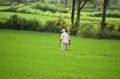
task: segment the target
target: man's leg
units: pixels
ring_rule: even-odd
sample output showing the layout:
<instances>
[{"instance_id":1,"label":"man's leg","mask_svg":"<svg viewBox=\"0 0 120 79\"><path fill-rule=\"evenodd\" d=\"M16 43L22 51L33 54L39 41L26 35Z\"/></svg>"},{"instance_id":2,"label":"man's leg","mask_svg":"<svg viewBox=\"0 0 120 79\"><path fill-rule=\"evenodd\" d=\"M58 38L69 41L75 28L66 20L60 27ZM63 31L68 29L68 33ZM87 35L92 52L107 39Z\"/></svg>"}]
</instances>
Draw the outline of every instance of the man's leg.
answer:
<instances>
[{"instance_id":1,"label":"man's leg","mask_svg":"<svg viewBox=\"0 0 120 79\"><path fill-rule=\"evenodd\" d=\"M66 50L66 48L65 43L62 43L62 50Z\"/></svg>"},{"instance_id":2,"label":"man's leg","mask_svg":"<svg viewBox=\"0 0 120 79\"><path fill-rule=\"evenodd\" d=\"M65 43L65 50L68 50L68 45L69 44Z\"/></svg>"}]
</instances>

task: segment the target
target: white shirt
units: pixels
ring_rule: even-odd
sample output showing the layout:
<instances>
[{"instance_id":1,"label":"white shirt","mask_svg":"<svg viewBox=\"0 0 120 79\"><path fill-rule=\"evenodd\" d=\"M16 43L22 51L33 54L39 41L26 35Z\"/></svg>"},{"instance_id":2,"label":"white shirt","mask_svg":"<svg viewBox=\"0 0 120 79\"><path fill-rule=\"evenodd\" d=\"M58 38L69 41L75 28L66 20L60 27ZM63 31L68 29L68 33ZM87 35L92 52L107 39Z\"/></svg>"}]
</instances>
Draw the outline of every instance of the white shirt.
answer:
<instances>
[{"instance_id":1,"label":"white shirt","mask_svg":"<svg viewBox=\"0 0 120 79\"><path fill-rule=\"evenodd\" d=\"M69 39L69 35L65 32L64 31L61 35L62 44L63 43L69 43L70 37Z\"/></svg>"}]
</instances>

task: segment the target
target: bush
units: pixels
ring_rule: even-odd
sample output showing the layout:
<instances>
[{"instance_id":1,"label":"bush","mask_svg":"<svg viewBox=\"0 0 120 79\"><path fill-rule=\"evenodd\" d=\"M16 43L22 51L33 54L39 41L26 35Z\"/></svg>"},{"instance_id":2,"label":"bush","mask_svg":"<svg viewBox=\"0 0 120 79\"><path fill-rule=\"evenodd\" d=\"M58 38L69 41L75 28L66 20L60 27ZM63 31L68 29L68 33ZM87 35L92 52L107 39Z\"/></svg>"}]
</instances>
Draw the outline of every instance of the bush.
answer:
<instances>
[{"instance_id":1,"label":"bush","mask_svg":"<svg viewBox=\"0 0 120 79\"><path fill-rule=\"evenodd\" d=\"M115 38L119 39L120 37L120 24L118 23L106 23L106 26L104 30L104 38L113 38L111 39Z\"/></svg>"},{"instance_id":2,"label":"bush","mask_svg":"<svg viewBox=\"0 0 120 79\"><path fill-rule=\"evenodd\" d=\"M14 12L17 12L17 9L21 7L23 7L25 6L21 4L19 5L12 5L2 11Z\"/></svg>"},{"instance_id":3,"label":"bush","mask_svg":"<svg viewBox=\"0 0 120 79\"><path fill-rule=\"evenodd\" d=\"M1 28L8 29L23 30L27 30L36 31L41 31L42 27L43 27L42 23L41 23L34 19L29 20L22 18L17 15L12 15L9 19L5 20L7 21L3 23L4 27Z\"/></svg>"},{"instance_id":4,"label":"bush","mask_svg":"<svg viewBox=\"0 0 120 79\"><path fill-rule=\"evenodd\" d=\"M56 20L47 21L43 29L43 31L52 32L56 32L57 33L62 32L60 31L64 28L67 29L67 25L68 26L62 18L60 18Z\"/></svg>"},{"instance_id":5,"label":"bush","mask_svg":"<svg viewBox=\"0 0 120 79\"><path fill-rule=\"evenodd\" d=\"M16 12L18 7L16 6L11 6L3 10L4 11L12 12Z\"/></svg>"},{"instance_id":6,"label":"bush","mask_svg":"<svg viewBox=\"0 0 120 79\"><path fill-rule=\"evenodd\" d=\"M106 28L110 31L114 30L115 31L119 31L120 33L120 23L106 23Z\"/></svg>"},{"instance_id":7,"label":"bush","mask_svg":"<svg viewBox=\"0 0 120 79\"><path fill-rule=\"evenodd\" d=\"M37 14L41 15L45 16L43 15L48 16L53 16L60 17L62 14L63 18L64 16L67 17L69 17L65 15L68 14L68 8L59 8L54 5L47 4L43 3L33 3L32 5L28 4L25 5L25 4L14 5L10 6L6 9L0 10L3 11L16 12L22 13L33 14Z\"/></svg>"},{"instance_id":8,"label":"bush","mask_svg":"<svg viewBox=\"0 0 120 79\"><path fill-rule=\"evenodd\" d=\"M23 19L21 22L21 24L22 30L26 30L37 31L41 31L42 27L43 27L42 23L37 21L38 20L33 19L29 20Z\"/></svg>"},{"instance_id":9,"label":"bush","mask_svg":"<svg viewBox=\"0 0 120 79\"><path fill-rule=\"evenodd\" d=\"M17 15L12 15L14 16L10 16L9 20L8 18L5 24L6 28L11 29L20 30L21 28L20 24L22 20L22 18L21 18Z\"/></svg>"},{"instance_id":10,"label":"bush","mask_svg":"<svg viewBox=\"0 0 120 79\"><path fill-rule=\"evenodd\" d=\"M96 27L94 25L89 23L90 24L86 23L88 24L82 24L78 31L77 35L81 35L79 36L87 38L90 37L88 38L92 38L96 37L96 36L98 32L98 28L94 28Z\"/></svg>"},{"instance_id":11,"label":"bush","mask_svg":"<svg viewBox=\"0 0 120 79\"><path fill-rule=\"evenodd\" d=\"M64 28L67 29L67 25L68 26L62 18L60 18L56 20L51 20L46 22L44 26L43 25L42 23L37 20L33 19L28 20L24 18L19 17L18 15L11 15L13 16L9 16L11 17L9 18L4 21L0 21L0 28L3 29L9 29L20 30L24 30L37 31L50 32L54 32L58 33L62 31L61 30Z\"/></svg>"},{"instance_id":12,"label":"bush","mask_svg":"<svg viewBox=\"0 0 120 79\"><path fill-rule=\"evenodd\" d=\"M2 21L0 21L0 29L4 29L4 22Z\"/></svg>"},{"instance_id":13,"label":"bush","mask_svg":"<svg viewBox=\"0 0 120 79\"><path fill-rule=\"evenodd\" d=\"M109 17L111 17L120 18L120 13L119 15L120 12L118 11L114 11L110 12L111 11L107 12L106 16ZM94 15L91 15L89 16L100 17L102 16L102 13L100 12L96 13L92 14Z\"/></svg>"},{"instance_id":14,"label":"bush","mask_svg":"<svg viewBox=\"0 0 120 79\"><path fill-rule=\"evenodd\" d=\"M104 38L115 39L120 39L120 32L114 30L110 30L107 26L104 30Z\"/></svg>"},{"instance_id":15,"label":"bush","mask_svg":"<svg viewBox=\"0 0 120 79\"><path fill-rule=\"evenodd\" d=\"M61 9L57 12L65 13L68 13L68 9Z\"/></svg>"},{"instance_id":16,"label":"bush","mask_svg":"<svg viewBox=\"0 0 120 79\"><path fill-rule=\"evenodd\" d=\"M52 5L53 6L49 6L45 4L39 3L35 3L33 6L34 9L38 9L44 11L50 11L54 13L55 13L57 9Z\"/></svg>"},{"instance_id":17,"label":"bush","mask_svg":"<svg viewBox=\"0 0 120 79\"><path fill-rule=\"evenodd\" d=\"M68 10L63 8L61 8L61 9L55 6L56 5L46 4L40 3L36 3L31 7L34 9L38 9L44 11L50 11L54 13L57 12L68 13Z\"/></svg>"},{"instance_id":18,"label":"bush","mask_svg":"<svg viewBox=\"0 0 120 79\"><path fill-rule=\"evenodd\" d=\"M109 24L107 23L105 28L104 29L102 38L100 35L100 28L97 27L97 28L92 24L82 24L78 31L77 35L85 38L100 38L113 39L120 39L120 32L119 32L117 28L117 30L115 29L116 25L112 24L107 25Z\"/></svg>"}]
</instances>

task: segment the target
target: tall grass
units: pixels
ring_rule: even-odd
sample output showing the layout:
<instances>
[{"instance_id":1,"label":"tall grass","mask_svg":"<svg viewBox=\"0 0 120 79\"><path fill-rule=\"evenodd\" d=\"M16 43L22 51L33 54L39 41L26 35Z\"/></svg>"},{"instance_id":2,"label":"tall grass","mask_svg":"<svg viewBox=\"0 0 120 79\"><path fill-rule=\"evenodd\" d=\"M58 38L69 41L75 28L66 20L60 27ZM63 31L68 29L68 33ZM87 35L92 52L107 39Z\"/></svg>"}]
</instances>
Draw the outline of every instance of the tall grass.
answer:
<instances>
[{"instance_id":1,"label":"tall grass","mask_svg":"<svg viewBox=\"0 0 120 79\"><path fill-rule=\"evenodd\" d=\"M20 16L21 17L28 19L36 19L43 22L46 22L47 20L56 19L58 17L46 16L33 14L25 14L21 13L7 12L0 12L0 18L8 18L13 15L16 14Z\"/></svg>"},{"instance_id":2,"label":"tall grass","mask_svg":"<svg viewBox=\"0 0 120 79\"><path fill-rule=\"evenodd\" d=\"M62 51L60 46L57 45L60 35L61 34L46 33L32 32L22 31L4 30L0 30L0 78L3 79L53 79L119 79L120 77L119 73L120 71L120 55L119 51L120 45L120 41L118 40L105 40L87 39L75 37L71 36L71 46L69 46L69 50L67 51Z\"/></svg>"},{"instance_id":3,"label":"tall grass","mask_svg":"<svg viewBox=\"0 0 120 79\"><path fill-rule=\"evenodd\" d=\"M0 10L4 10L5 9L9 7L7 6L0 6Z\"/></svg>"},{"instance_id":4,"label":"tall grass","mask_svg":"<svg viewBox=\"0 0 120 79\"><path fill-rule=\"evenodd\" d=\"M27 14L21 13L7 12L0 12L0 18L10 17L10 16L14 14L18 14L18 15L27 19L32 19L30 18L35 19L37 19L43 22L46 22L48 20L55 19L59 17L63 17L65 20L66 21L70 23L70 14L69 13L65 14L60 13L59 15L59 13L55 14L52 14L48 12L44 12L39 15L35 14ZM82 15L84 16L81 16L81 23L89 23L87 22L91 23L98 24L101 22L101 18L99 17L95 17L85 16L90 13L83 12ZM119 23L120 19L118 18L106 18L107 20L106 21L115 23Z\"/></svg>"}]
</instances>

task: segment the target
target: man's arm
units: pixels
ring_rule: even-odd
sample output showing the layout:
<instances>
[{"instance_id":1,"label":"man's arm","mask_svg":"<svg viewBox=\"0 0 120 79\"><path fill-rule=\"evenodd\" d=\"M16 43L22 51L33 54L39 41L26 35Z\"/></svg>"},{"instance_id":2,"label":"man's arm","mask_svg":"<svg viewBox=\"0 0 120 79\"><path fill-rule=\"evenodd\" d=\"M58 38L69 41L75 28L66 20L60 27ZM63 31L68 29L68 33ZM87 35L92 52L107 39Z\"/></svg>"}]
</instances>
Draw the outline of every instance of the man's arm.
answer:
<instances>
[{"instance_id":1,"label":"man's arm","mask_svg":"<svg viewBox=\"0 0 120 79\"><path fill-rule=\"evenodd\" d=\"M62 39L61 38L58 44L59 45L61 43Z\"/></svg>"},{"instance_id":2,"label":"man's arm","mask_svg":"<svg viewBox=\"0 0 120 79\"><path fill-rule=\"evenodd\" d=\"M62 32L59 43L58 44L58 45L62 42L63 34Z\"/></svg>"}]
</instances>

